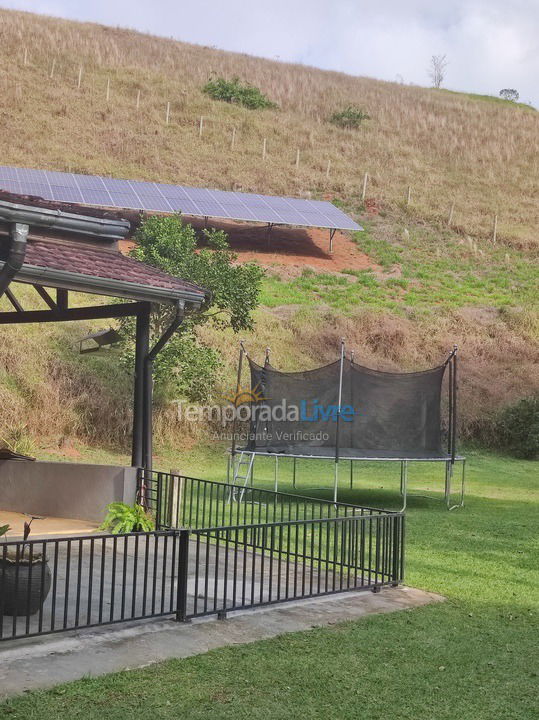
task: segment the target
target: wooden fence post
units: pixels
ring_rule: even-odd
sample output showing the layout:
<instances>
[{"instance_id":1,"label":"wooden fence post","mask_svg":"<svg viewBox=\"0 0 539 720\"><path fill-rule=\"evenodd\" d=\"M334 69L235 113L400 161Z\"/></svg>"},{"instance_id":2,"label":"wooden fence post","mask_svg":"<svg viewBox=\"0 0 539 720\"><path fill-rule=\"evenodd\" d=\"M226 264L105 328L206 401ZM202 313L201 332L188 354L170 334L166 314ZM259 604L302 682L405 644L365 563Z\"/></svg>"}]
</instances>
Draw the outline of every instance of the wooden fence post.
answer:
<instances>
[{"instance_id":1,"label":"wooden fence post","mask_svg":"<svg viewBox=\"0 0 539 720\"><path fill-rule=\"evenodd\" d=\"M451 226L453 219L453 218L455 203L453 202L450 208L448 219L447 223L449 227Z\"/></svg>"},{"instance_id":2,"label":"wooden fence post","mask_svg":"<svg viewBox=\"0 0 539 720\"><path fill-rule=\"evenodd\" d=\"M364 201L366 196L367 183L368 179L368 174L369 173L365 172L363 182L362 193L361 197L362 201Z\"/></svg>"},{"instance_id":3,"label":"wooden fence post","mask_svg":"<svg viewBox=\"0 0 539 720\"><path fill-rule=\"evenodd\" d=\"M200 116L199 127L199 137L202 137L204 124L204 117L202 116Z\"/></svg>"},{"instance_id":4,"label":"wooden fence post","mask_svg":"<svg viewBox=\"0 0 539 720\"><path fill-rule=\"evenodd\" d=\"M170 102L167 102L166 111L166 118L165 120L167 126L169 124L170 112Z\"/></svg>"}]
</instances>

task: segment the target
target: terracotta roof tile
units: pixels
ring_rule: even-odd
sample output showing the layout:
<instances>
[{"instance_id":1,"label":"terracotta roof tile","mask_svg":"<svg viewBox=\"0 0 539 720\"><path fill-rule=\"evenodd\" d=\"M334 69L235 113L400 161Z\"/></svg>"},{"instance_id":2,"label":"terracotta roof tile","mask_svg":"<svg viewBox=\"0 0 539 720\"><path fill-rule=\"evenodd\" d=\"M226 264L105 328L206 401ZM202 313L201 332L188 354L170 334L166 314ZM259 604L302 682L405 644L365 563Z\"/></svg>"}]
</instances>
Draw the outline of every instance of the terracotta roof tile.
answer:
<instances>
[{"instance_id":1,"label":"terracotta roof tile","mask_svg":"<svg viewBox=\"0 0 539 720\"><path fill-rule=\"evenodd\" d=\"M195 293L203 297L206 292L193 283L177 278L137 260L123 255L118 251L71 242L59 242L39 240L29 240L24 264L83 275L136 284L142 286Z\"/></svg>"}]
</instances>

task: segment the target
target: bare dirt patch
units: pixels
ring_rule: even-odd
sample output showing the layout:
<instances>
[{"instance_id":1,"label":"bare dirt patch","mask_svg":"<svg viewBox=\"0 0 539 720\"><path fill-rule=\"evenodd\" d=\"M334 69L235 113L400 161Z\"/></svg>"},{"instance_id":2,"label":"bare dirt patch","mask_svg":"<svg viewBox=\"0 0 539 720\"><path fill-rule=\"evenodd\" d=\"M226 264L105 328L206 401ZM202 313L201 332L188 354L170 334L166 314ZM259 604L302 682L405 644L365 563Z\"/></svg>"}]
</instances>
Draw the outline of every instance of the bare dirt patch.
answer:
<instances>
[{"instance_id":1,"label":"bare dirt patch","mask_svg":"<svg viewBox=\"0 0 539 720\"><path fill-rule=\"evenodd\" d=\"M237 254L240 262L254 261L263 266L284 266L288 268L294 267L301 271L307 268L324 272L340 272L344 270L360 270L367 269L382 270L367 255L361 252L347 233L336 231L333 240L333 253L329 253L329 231L315 228L294 228L275 226L268 235L267 226L254 225L223 220L224 221L211 220L211 226L223 230L227 233L231 249ZM205 226L200 218L190 218L189 222L198 230Z\"/></svg>"}]
</instances>

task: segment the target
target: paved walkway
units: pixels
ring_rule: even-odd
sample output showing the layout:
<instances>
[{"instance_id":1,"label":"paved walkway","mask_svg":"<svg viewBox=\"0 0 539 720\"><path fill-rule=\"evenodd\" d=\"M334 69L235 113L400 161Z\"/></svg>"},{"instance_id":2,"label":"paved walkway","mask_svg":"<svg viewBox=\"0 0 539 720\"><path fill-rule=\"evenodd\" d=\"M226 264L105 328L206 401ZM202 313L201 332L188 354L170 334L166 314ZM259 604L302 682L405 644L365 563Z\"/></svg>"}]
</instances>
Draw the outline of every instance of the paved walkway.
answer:
<instances>
[{"instance_id":1,"label":"paved walkway","mask_svg":"<svg viewBox=\"0 0 539 720\"><path fill-rule=\"evenodd\" d=\"M0 699L31 690L48 687L89 676L97 676L112 672L138 668L169 659L197 655L219 647L253 642L290 632L302 631L334 624L338 622L359 619L367 614L391 612L442 601L441 596L408 587L386 588L376 594L369 592L351 592L231 614L226 620L202 619L189 624L177 623L171 620L158 620L124 626L120 630L110 626L92 630L78 631L60 635L4 642L0 646Z\"/></svg>"}]
</instances>

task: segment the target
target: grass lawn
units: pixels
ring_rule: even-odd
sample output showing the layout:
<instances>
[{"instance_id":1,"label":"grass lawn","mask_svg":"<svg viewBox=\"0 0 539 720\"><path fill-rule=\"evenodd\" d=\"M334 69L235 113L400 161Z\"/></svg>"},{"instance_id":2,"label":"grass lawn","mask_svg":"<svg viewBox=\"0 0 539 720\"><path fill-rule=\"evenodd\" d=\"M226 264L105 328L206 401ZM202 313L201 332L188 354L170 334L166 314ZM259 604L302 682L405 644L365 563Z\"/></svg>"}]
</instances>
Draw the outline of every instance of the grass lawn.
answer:
<instances>
[{"instance_id":1,"label":"grass lawn","mask_svg":"<svg viewBox=\"0 0 539 720\"><path fill-rule=\"evenodd\" d=\"M197 657L66 685L47 692L32 693L0 706L1 718L74 718L115 720L177 718L408 718L412 720L479 720L536 718L539 683L539 644L538 619L539 593L537 464L478 452L470 454L467 508L448 514L441 504L421 498L410 498L407 541L407 583L447 595L447 603L367 619L216 651ZM369 503L396 503L397 469L367 466L357 472L357 488L343 492L343 499ZM187 473L197 467L204 478L222 477L223 458L220 452L209 449L203 462L192 453L176 463ZM423 490L442 486L441 467L437 484L426 467L415 467L410 470L410 486ZM299 489L322 483L326 471L315 463L302 469ZM272 486L272 466L257 469L259 485ZM282 489L290 487L284 462Z\"/></svg>"}]
</instances>

